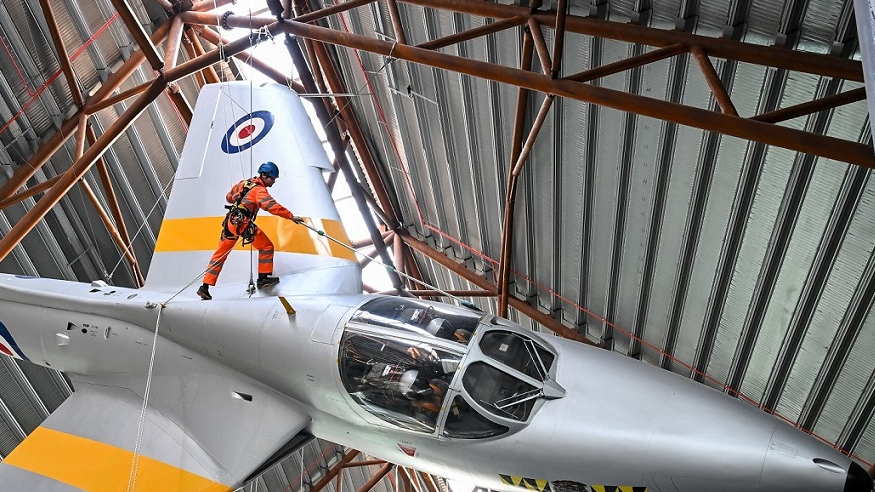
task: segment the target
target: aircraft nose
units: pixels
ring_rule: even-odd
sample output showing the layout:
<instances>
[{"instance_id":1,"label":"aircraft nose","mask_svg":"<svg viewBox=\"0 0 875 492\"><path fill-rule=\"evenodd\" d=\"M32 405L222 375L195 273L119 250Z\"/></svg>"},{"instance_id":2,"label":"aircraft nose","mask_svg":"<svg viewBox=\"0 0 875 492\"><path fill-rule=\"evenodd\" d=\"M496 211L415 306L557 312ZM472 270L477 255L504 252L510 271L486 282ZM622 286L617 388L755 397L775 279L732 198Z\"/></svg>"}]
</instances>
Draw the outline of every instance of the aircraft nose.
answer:
<instances>
[{"instance_id":1,"label":"aircraft nose","mask_svg":"<svg viewBox=\"0 0 875 492\"><path fill-rule=\"evenodd\" d=\"M873 489L873 481L864 468L855 462L852 462L849 468L843 492L871 492Z\"/></svg>"}]
</instances>

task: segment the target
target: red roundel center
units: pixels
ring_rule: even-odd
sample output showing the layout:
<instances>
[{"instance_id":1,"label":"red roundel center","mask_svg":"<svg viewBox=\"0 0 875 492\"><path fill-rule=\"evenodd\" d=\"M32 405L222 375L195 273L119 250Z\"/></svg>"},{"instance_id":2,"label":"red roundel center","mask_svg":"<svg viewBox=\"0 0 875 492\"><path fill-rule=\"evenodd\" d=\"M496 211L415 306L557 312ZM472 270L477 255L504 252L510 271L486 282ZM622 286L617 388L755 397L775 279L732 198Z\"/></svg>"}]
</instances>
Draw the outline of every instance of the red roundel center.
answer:
<instances>
[{"instance_id":1,"label":"red roundel center","mask_svg":"<svg viewBox=\"0 0 875 492\"><path fill-rule=\"evenodd\" d=\"M0 352L9 356L13 356L12 352L6 347L4 345L0 344Z\"/></svg>"},{"instance_id":2,"label":"red roundel center","mask_svg":"<svg viewBox=\"0 0 875 492\"><path fill-rule=\"evenodd\" d=\"M250 124L248 126L242 127L238 133L238 138L240 139L244 139L249 137L255 132L256 128L254 125Z\"/></svg>"}]
</instances>

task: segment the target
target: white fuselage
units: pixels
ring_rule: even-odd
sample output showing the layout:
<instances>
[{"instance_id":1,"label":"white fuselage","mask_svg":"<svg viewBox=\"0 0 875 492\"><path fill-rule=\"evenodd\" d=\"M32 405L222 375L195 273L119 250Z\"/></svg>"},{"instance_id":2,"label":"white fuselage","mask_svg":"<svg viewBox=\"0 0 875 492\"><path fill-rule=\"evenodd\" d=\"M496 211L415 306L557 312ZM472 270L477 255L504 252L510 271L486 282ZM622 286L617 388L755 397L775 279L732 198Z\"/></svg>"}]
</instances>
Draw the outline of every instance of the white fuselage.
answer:
<instances>
[{"instance_id":1,"label":"white fuselage","mask_svg":"<svg viewBox=\"0 0 875 492\"><path fill-rule=\"evenodd\" d=\"M308 432L392 462L492 489L547 488L563 490L598 485L641 487L660 492L783 491L842 492L851 460L827 446L749 405L670 373L618 355L570 341L531 333L508 321L485 316L468 348L461 346L460 376L472 362L468 354L484 332L494 329L523 333L556 354L552 378L565 393L538 400L530 417L502 435L480 439L453 439L434 433L413 432L393 425L360 407L344 387L338 367L340 343L352 314L372 296L354 295L287 298L296 313L291 316L277 297L202 302L185 298L160 306L166 294L0 274L0 319L23 355L33 362L69 373L73 380L115 382L122 386L142 381L149 366L155 327L158 331L157 352L171 352L195 371L208 370L215 362L295 401L313 418ZM450 390L470 394L457 375ZM160 393L164 379L154 381L151 394ZM196 364L199 358L209 359L210 364Z\"/></svg>"}]
</instances>

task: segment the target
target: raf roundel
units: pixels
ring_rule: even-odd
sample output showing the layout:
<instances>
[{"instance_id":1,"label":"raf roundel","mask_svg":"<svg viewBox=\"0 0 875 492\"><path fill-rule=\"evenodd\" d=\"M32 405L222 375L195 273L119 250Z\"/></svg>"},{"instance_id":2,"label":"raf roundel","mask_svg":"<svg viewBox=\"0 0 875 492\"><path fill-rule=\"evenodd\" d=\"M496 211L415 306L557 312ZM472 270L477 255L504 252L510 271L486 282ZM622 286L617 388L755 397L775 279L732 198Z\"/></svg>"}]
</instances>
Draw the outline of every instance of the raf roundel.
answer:
<instances>
[{"instance_id":1,"label":"raf roundel","mask_svg":"<svg viewBox=\"0 0 875 492\"><path fill-rule=\"evenodd\" d=\"M269 133L273 126L274 122L274 116L269 111L263 110L259 110L243 116L234 123L227 131L221 145L222 150L226 153L231 154L237 153L248 149L260 141Z\"/></svg>"},{"instance_id":2,"label":"raf roundel","mask_svg":"<svg viewBox=\"0 0 875 492\"><path fill-rule=\"evenodd\" d=\"M23 353L18 346L10 333L4 324L0 321L0 354L4 354L11 357L27 360L29 360Z\"/></svg>"}]
</instances>

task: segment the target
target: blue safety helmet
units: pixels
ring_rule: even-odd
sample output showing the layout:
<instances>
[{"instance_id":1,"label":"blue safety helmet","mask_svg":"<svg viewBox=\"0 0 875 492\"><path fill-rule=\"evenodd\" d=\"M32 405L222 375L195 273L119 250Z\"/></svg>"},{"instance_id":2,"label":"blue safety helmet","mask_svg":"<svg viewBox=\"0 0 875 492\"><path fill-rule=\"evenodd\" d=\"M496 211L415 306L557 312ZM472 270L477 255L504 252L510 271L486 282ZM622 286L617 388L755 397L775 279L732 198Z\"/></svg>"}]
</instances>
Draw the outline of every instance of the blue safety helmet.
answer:
<instances>
[{"instance_id":1,"label":"blue safety helmet","mask_svg":"<svg viewBox=\"0 0 875 492\"><path fill-rule=\"evenodd\" d=\"M260 165L258 169L259 175L266 174L276 179L279 177L279 171L278 166L274 163L270 161L267 161Z\"/></svg>"}]
</instances>

